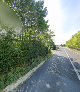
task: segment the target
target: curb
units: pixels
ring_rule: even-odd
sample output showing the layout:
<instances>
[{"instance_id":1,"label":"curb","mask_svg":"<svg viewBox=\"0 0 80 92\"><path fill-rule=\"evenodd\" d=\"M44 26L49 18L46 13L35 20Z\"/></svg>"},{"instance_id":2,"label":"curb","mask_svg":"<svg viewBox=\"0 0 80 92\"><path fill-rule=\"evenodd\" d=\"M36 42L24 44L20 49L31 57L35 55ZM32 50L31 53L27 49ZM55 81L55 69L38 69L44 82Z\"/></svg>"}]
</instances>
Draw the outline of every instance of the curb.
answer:
<instances>
[{"instance_id":1,"label":"curb","mask_svg":"<svg viewBox=\"0 0 80 92\"><path fill-rule=\"evenodd\" d=\"M23 84L24 81L29 79L34 72L43 65L46 61L46 60L42 62L36 67L35 67L31 70L25 75L20 78L14 83L13 82L10 86L9 84L4 90L3 88L3 92L8 92L12 91L18 87L19 85Z\"/></svg>"}]
</instances>

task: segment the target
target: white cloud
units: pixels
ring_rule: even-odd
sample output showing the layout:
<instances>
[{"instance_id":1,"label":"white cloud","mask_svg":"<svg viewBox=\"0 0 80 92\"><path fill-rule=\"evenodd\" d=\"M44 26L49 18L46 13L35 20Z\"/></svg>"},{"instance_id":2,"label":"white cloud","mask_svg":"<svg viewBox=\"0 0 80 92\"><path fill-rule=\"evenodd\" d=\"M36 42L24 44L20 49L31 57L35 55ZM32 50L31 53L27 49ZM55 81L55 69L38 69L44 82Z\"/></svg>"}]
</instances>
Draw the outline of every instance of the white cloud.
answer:
<instances>
[{"instance_id":1,"label":"white cloud","mask_svg":"<svg viewBox=\"0 0 80 92\"><path fill-rule=\"evenodd\" d=\"M45 4L45 6L46 6L48 10L48 14L47 19L49 20L50 28L53 32L54 31L56 36L55 37L55 43L58 44L64 43L72 37L72 35L73 35L78 32L79 29L80 31L80 11L79 13L80 7L80 2L79 0L75 1L75 0L72 1L72 0L69 2L69 0L44 0Z\"/></svg>"},{"instance_id":2,"label":"white cloud","mask_svg":"<svg viewBox=\"0 0 80 92\"><path fill-rule=\"evenodd\" d=\"M60 44L64 42L64 38L63 40L64 35L62 29L64 21L63 11L62 10L60 4L60 0L44 0L45 2L45 7L46 5L48 10L48 14L47 18L49 19L50 29L54 31L56 36L55 35L55 40L56 44Z\"/></svg>"}]
</instances>

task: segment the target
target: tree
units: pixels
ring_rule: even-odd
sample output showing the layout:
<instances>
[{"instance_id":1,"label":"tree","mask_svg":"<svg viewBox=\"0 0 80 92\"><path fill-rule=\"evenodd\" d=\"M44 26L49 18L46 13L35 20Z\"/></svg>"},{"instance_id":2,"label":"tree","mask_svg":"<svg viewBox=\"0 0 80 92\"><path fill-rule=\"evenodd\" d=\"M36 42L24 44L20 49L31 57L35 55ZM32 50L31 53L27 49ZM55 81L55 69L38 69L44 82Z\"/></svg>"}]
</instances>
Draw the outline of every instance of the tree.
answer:
<instances>
[{"instance_id":1,"label":"tree","mask_svg":"<svg viewBox=\"0 0 80 92\"><path fill-rule=\"evenodd\" d=\"M80 31L78 32L74 35L72 37L69 41L66 42L66 45L71 48L78 49L80 48Z\"/></svg>"}]
</instances>

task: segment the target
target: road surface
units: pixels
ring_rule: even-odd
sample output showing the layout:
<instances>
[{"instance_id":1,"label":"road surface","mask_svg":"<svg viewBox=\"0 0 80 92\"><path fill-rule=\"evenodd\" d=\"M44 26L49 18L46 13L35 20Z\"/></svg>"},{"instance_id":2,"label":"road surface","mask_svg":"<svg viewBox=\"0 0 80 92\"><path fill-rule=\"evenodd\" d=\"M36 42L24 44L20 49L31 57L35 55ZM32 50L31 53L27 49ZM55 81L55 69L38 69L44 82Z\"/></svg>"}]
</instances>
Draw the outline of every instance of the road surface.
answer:
<instances>
[{"instance_id":1,"label":"road surface","mask_svg":"<svg viewBox=\"0 0 80 92\"><path fill-rule=\"evenodd\" d=\"M80 68L79 64L80 60L80 54L77 54L70 50L66 48L62 47L60 47L60 49L56 51L55 50L55 55L53 55L53 57L49 60L41 67L27 80L21 85L19 86L15 92L80 92L80 85L79 74L80 74L79 72Z\"/></svg>"}]
</instances>

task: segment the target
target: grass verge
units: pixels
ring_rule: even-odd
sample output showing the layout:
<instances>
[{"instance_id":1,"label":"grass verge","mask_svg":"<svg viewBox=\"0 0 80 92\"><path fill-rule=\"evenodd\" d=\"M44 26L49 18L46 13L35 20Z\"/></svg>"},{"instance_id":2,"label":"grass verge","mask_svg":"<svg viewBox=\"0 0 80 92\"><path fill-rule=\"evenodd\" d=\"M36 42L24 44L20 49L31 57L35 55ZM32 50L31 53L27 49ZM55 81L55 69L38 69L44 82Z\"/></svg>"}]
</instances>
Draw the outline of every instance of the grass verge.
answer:
<instances>
[{"instance_id":1,"label":"grass verge","mask_svg":"<svg viewBox=\"0 0 80 92\"><path fill-rule=\"evenodd\" d=\"M0 92L2 92L2 88L3 90L4 88L12 83L16 82L18 79L27 73L32 69L42 62L43 61L45 60L46 62L52 55L52 53L49 53L48 55L44 57L40 57L40 56L31 60L33 62L29 65L25 64L25 65L19 67L15 67L17 68L11 70L9 73L2 75L0 75Z\"/></svg>"}]
</instances>

